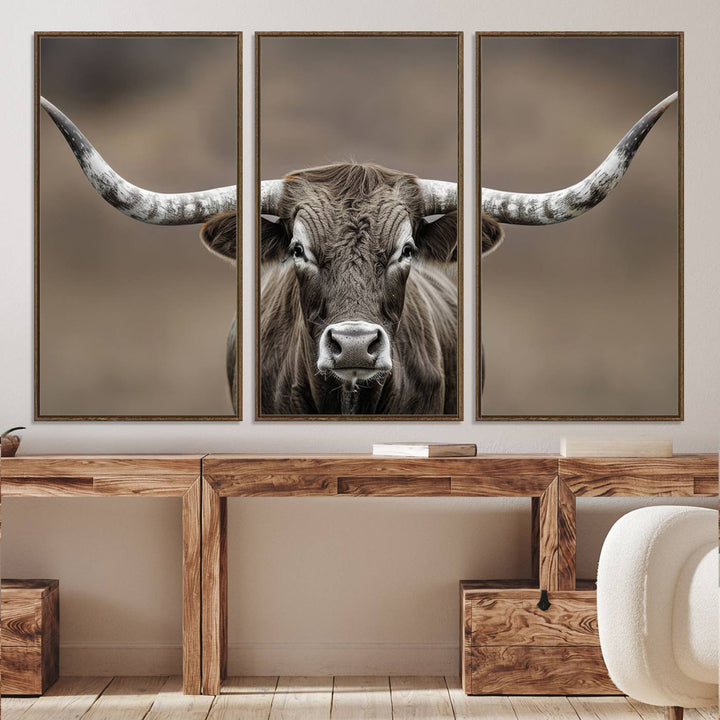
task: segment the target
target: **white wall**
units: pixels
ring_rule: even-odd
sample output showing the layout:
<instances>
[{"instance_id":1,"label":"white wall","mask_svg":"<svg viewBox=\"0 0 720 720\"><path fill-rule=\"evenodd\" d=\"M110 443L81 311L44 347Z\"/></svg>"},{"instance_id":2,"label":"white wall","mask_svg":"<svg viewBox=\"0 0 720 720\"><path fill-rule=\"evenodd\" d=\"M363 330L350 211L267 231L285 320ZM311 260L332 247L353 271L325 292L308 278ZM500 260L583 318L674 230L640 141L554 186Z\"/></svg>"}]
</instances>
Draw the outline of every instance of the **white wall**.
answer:
<instances>
[{"instance_id":1,"label":"white wall","mask_svg":"<svg viewBox=\"0 0 720 720\"><path fill-rule=\"evenodd\" d=\"M373 440L430 438L475 441L483 452L557 452L561 435L624 436L672 436L677 451L715 451L720 403L718 316L720 255L715 219L717 167L720 156L720 98L717 88L719 6L713 2L566 2L562 0L507 3L455 0L435 3L371 0L361 3L326 1L248 3L127 0L116 5L80 0L71 4L39 0L5 9L0 52L4 74L0 140L4 170L0 175L4 229L0 259L0 426L26 424L23 452L366 451ZM33 195L32 138L33 30L236 30L245 31L244 137L247 181L253 176L253 30L465 30L465 163L466 189L465 422L432 424L394 423L255 423L253 374L254 312L252 213L244 213L245 391L243 423L33 423ZM474 313L473 191L474 163L474 30L685 30L685 422L660 424L480 423L473 421ZM260 499L230 502L230 635L232 672L454 672L457 640L457 581L462 577L518 577L528 574L529 501L405 499L401 500ZM3 575L61 578L63 672L177 672L179 668L180 616L180 541L179 500L7 500L3 508ZM615 517L633 506L625 501L580 502L579 569L591 576L604 532ZM244 206L252 207L252 182L244 183Z\"/></svg>"}]
</instances>

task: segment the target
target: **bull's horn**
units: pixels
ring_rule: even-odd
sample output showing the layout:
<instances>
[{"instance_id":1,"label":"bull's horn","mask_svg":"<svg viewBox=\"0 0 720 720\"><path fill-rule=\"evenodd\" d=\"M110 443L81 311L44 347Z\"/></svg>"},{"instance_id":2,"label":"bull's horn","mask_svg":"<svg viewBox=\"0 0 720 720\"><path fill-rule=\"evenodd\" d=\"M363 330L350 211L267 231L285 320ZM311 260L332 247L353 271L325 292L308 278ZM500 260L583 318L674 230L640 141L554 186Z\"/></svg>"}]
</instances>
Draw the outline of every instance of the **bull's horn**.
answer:
<instances>
[{"instance_id":1,"label":"bull's horn","mask_svg":"<svg viewBox=\"0 0 720 720\"><path fill-rule=\"evenodd\" d=\"M519 193L482 188L482 213L502 223L526 225L542 225L558 223L577 217L601 202L622 178L644 138L656 122L670 105L677 100L679 93L675 92L657 105L639 120L620 141L599 167L583 180L565 189L541 194Z\"/></svg>"},{"instance_id":2,"label":"bull's horn","mask_svg":"<svg viewBox=\"0 0 720 720\"><path fill-rule=\"evenodd\" d=\"M271 215L279 215L280 200L282 195L284 185L284 181L279 179L265 180L261 181L261 213Z\"/></svg>"},{"instance_id":3,"label":"bull's horn","mask_svg":"<svg viewBox=\"0 0 720 720\"><path fill-rule=\"evenodd\" d=\"M96 191L109 203L128 216L146 223L162 225L182 225L200 223L221 212L235 210L237 205L237 191L235 185L196 192L182 193L158 193L140 188L126 181L111 168L77 127L53 104L41 97L40 102L62 133L79 163L82 170Z\"/></svg>"},{"instance_id":4,"label":"bull's horn","mask_svg":"<svg viewBox=\"0 0 720 720\"><path fill-rule=\"evenodd\" d=\"M435 180L417 179L416 181L421 191L423 202L423 215L428 215L443 214L457 209L457 184L453 182Z\"/></svg>"}]
</instances>

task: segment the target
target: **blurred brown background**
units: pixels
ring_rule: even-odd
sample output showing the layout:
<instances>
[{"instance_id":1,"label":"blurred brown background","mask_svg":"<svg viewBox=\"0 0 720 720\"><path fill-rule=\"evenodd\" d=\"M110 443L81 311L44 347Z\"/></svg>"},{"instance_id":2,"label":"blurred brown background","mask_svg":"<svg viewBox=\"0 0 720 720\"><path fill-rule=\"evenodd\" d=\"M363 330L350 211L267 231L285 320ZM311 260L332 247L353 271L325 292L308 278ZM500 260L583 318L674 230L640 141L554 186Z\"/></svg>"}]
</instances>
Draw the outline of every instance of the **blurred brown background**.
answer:
<instances>
[{"instance_id":1,"label":"blurred brown background","mask_svg":"<svg viewBox=\"0 0 720 720\"><path fill-rule=\"evenodd\" d=\"M50 415L232 415L225 370L225 341L236 307L236 272L232 266L207 252L199 238L200 226L156 227L126 217L99 197L85 178L64 139L46 114L40 111L40 307L40 414ZM61 37L40 39L40 86L42 94L68 115L115 170L135 185L161 192L189 191L234 184L237 178L237 39L233 37Z\"/></svg>"},{"instance_id":2,"label":"blurred brown background","mask_svg":"<svg viewBox=\"0 0 720 720\"><path fill-rule=\"evenodd\" d=\"M458 119L457 112L458 42L456 37L286 37L257 37L260 48L260 155L262 180L282 177L290 171L336 162L372 162L424 177L455 181L458 174Z\"/></svg>"},{"instance_id":3,"label":"blurred brown background","mask_svg":"<svg viewBox=\"0 0 720 720\"><path fill-rule=\"evenodd\" d=\"M624 179L602 204L578 219L548 227L505 226L506 240L482 265L482 338L485 346L486 378L481 408L484 415L675 415L678 410L678 104L667 111L641 146ZM502 190L544 192L572 185L593 170L640 116L678 88L677 38L640 38L484 37L481 41L481 185Z\"/></svg>"}]
</instances>

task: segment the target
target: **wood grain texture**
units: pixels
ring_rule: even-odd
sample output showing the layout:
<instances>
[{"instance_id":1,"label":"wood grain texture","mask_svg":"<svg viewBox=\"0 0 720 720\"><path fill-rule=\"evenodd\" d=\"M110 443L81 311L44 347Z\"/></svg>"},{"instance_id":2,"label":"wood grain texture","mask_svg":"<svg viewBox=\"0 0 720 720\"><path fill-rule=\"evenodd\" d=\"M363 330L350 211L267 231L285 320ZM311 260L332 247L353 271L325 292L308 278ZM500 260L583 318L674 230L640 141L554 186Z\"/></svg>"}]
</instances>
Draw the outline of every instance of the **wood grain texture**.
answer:
<instances>
[{"instance_id":1,"label":"wood grain texture","mask_svg":"<svg viewBox=\"0 0 720 720\"><path fill-rule=\"evenodd\" d=\"M540 497L531 497L531 524L530 531L531 553L531 568L532 578L539 583L539 568L540 546Z\"/></svg>"},{"instance_id":2,"label":"wood grain texture","mask_svg":"<svg viewBox=\"0 0 720 720\"><path fill-rule=\"evenodd\" d=\"M523 600L507 599L478 599L471 597L470 645L532 645L536 646L581 645L599 645L596 603L596 594L575 592L563 598L559 593L549 592L550 607L545 611L537 607L538 595L534 590L532 597Z\"/></svg>"},{"instance_id":3,"label":"wood grain texture","mask_svg":"<svg viewBox=\"0 0 720 720\"><path fill-rule=\"evenodd\" d=\"M35 702L23 716L23 720L80 720L113 679L109 677L63 677L58 680L46 693ZM3 711L3 720L7 720L5 716Z\"/></svg>"},{"instance_id":4,"label":"wood grain texture","mask_svg":"<svg viewBox=\"0 0 720 720\"><path fill-rule=\"evenodd\" d=\"M332 709L332 720L392 720L393 716L389 677L338 676L334 678Z\"/></svg>"},{"instance_id":5,"label":"wood grain texture","mask_svg":"<svg viewBox=\"0 0 720 720\"><path fill-rule=\"evenodd\" d=\"M233 677L227 679L224 684L220 695L215 698L212 707L208 716L208 720L261 720L268 720L273 702L273 698L277 685L278 677Z\"/></svg>"},{"instance_id":6,"label":"wood grain texture","mask_svg":"<svg viewBox=\"0 0 720 720\"><path fill-rule=\"evenodd\" d=\"M39 646L41 642L41 599L22 597L13 597L7 589L3 588L3 592L0 619L0 636L3 646L17 645L22 646Z\"/></svg>"},{"instance_id":7,"label":"wood grain texture","mask_svg":"<svg viewBox=\"0 0 720 720\"><path fill-rule=\"evenodd\" d=\"M339 477L337 483L337 492L341 495L366 496L414 497L450 496L451 492L451 477L429 476L399 476L377 477L355 476L357 477Z\"/></svg>"},{"instance_id":8,"label":"wood grain texture","mask_svg":"<svg viewBox=\"0 0 720 720\"><path fill-rule=\"evenodd\" d=\"M518 720L578 720L577 714L566 697L514 697L510 700Z\"/></svg>"},{"instance_id":9,"label":"wood grain texture","mask_svg":"<svg viewBox=\"0 0 720 720\"><path fill-rule=\"evenodd\" d=\"M517 720L510 698L503 696L468 696L462 689L460 678L456 677L445 677L454 714L456 720Z\"/></svg>"},{"instance_id":10,"label":"wood grain texture","mask_svg":"<svg viewBox=\"0 0 720 720\"><path fill-rule=\"evenodd\" d=\"M200 474L201 455L134 455L102 456L84 455L70 456L41 455L10 458L1 466L3 491L8 496L38 497L57 496L118 495L182 496Z\"/></svg>"},{"instance_id":11,"label":"wood grain texture","mask_svg":"<svg viewBox=\"0 0 720 720\"><path fill-rule=\"evenodd\" d=\"M172 676L166 681L156 698L149 713L145 716L144 720L205 720L209 712L214 698L208 695L190 694L183 694L183 678Z\"/></svg>"},{"instance_id":12,"label":"wood grain texture","mask_svg":"<svg viewBox=\"0 0 720 720\"><path fill-rule=\"evenodd\" d=\"M217 455L210 454L203 460L204 476L221 496L244 496L256 494L262 491L272 495L276 492L269 479L274 477L292 479L297 484L303 476L325 479L325 484L315 482L314 489L318 492L333 494L332 487L337 478L370 477L451 477L451 494L472 496L503 495L540 495L557 473L557 459L552 456L487 455L465 458L393 458L364 455ZM287 483L278 482L278 492L288 491Z\"/></svg>"},{"instance_id":13,"label":"wood grain texture","mask_svg":"<svg viewBox=\"0 0 720 720\"><path fill-rule=\"evenodd\" d=\"M245 476L241 478L229 477L220 482L212 483L217 493L222 497L230 496L241 497L274 496L281 497L327 495L337 495L337 479L331 476L315 474L281 474L259 473L252 476Z\"/></svg>"},{"instance_id":14,"label":"wood grain texture","mask_svg":"<svg viewBox=\"0 0 720 720\"><path fill-rule=\"evenodd\" d=\"M703 496L714 497L718 495L718 477L710 477L696 476L694 479L694 496Z\"/></svg>"},{"instance_id":15,"label":"wood grain texture","mask_svg":"<svg viewBox=\"0 0 720 720\"><path fill-rule=\"evenodd\" d=\"M182 475L167 476L163 475L145 475L140 473L135 475L95 476L93 480L93 487L95 492L100 495L137 496L170 497L182 497L188 490L198 476Z\"/></svg>"},{"instance_id":16,"label":"wood grain texture","mask_svg":"<svg viewBox=\"0 0 720 720\"><path fill-rule=\"evenodd\" d=\"M454 720L453 710L447 686L443 677L414 677L390 676L390 682L394 720Z\"/></svg>"},{"instance_id":17,"label":"wood grain texture","mask_svg":"<svg viewBox=\"0 0 720 720\"><path fill-rule=\"evenodd\" d=\"M670 458L559 458L558 463L559 476L577 496L663 496L667 495L692 496L695 492L695 478L700 478L699 489L704 492L713 487L717 494L718 458L716 454L700 455L676 455Z\"/></svg>"},{"instance_id":18,"label":"wood grain texture","mask_svg":"<svg viewBox=\"0 0 720 720\"><path fill-rule=\"evenodd\" d=\"M116 677L112 681L84 716L82 720L143 720L153 704L157 695L165 684L167 677Z\"/></svg>"},{"instance_id":19,"label":"wood grain texture","mask_svg":"<svg viewBox=\"0 0 720 720\"><path fill-rule=\"evenodd\" d=\"M711 720L718 720L720 716L718 707L701 708L698 708L686 711L688 715L687 720ZM692 717L694 713L696 717Z\"/></svg>"},{"instance_id":20,"label":"wood grain texture","mask_svg":"<svg viewBox=\"0 0 720 720\"><path fill-rule=\"evenodd\" d=\"M539 597L539 585L531 579L490 579L486 580L460 580L461 591L468 592L479 590L483 590L483 597L490 598L510 598L521 599L529 597L535 594ZM587 579L577 579L576 584L577 590L588 591L596 591L596 581ZM564 597L571 597L574 591L556 591L555 596Z\"/></svg>"},{"instance_id":21,"label":"wood grain texture","mask_svg":"<svg viewBox=\"0 0 720 720\"><path fill-rule=\"evenodd\" d=\"M5 497L63 497L70 496L74 497L91 496L95 495L92 478L78 478L58 476L53 478L23 477L2 477L2 492Z\"/></svg>"},{"instance_id":22,"label":"wood grain texture","mask_svg":"<svg viewBox=\"0 0 720 720\"><path fill-rule=\"evenodd\" d=\"M202 454L189 455L175 454L166 455L28 455L2 459L2 479L17 477L53 478L58 477L90 477L126 475L163 476L188 476L192 481L199 473Z\"/></svg>"},{"instance_id":23,"label":"wood grain texture","mask_svg":"<svg viewBox=\"0 0 720 720\"><path fill-rule=\"evenodd\" d=\"M202 471L202 454L190 455L52 455L24 456L8 459L0 468L3 494L13 497L55 497L126 496L183 497L183 672L186 677L186 690L190 693L200 693L201 685L200 544L201 540L200 493L199 479ZM46 665L57 665L57 659L45 648L43 656Z\"/></svg>"},{"instance_id":24,"label":"wood grain texture","mask_svg":"<svg viewBox=\"0 0 720 720\"><path fill-rule=\"evenodd\" d=\"M4 695L40 695L44 692L42 672L42 655L40 647L2 646L0 692Z\"/></svg>"},{"instance_id":25,"label":"wood grain texture","mask_svg":"<svg viewBox=\"0 0 720 720\"><path fill-rule=\"evenodd\" d=\"M609 679L599 647L588 646L574 647L543 647L523 646L489 647L472 647L472 675L471 690L473 694L541 695L621 694Z\"/></svg>"},{"instance_id":26,"label":"wood grain texture","mask_svg":"<svg viewBox=\"0 0 720 720\"><path fill-rule=\"evenodd\" d=\"M201 492L202 484L199 476L183 496L182 518L183 532L183 666L184 692L190 695L198 695L202 692L201 619Z\"/></svg>"},{"instance_id":27,"label":"wood grain texture","mask_svg":"<svg viewBox=\"0 0 720 720\"><path fill-rule=\"evenodd\" d=\"M642 720L663 720L674 717L673 712L676 712L676 708L646 704L629 697L627 697L628 702ZM683 720L718 720L717 707L710 709L684 709Z\"/></svg>"},{"instance_id":28,"label":"wood grain texture","mask_svg":"<svg viewBox=\"0 0 720 720\"><path fill-rule=\"evenodd\" d=\"M16 598L25 597L35 599L40 599L59 587L59 579L25 579L3 578L0 584L2 591L11 591L13 593L3 596L3 599L10 597Z\"/></svg>"},{"instance_id":29,"label":"wood grain texture","mask_svg":"<svg viewBox=\"0 0 720 720\"><path fill-rule=\"evenodd\" d=\"M638 720L640 716L628 701L626 697L610 696L606 697L572 697L568 698L571 705L577 714L580 720L619 720L623 718Z\"/></svg>"},{"instance_id":30,"label":"wood grain texture","mask_svg":"<svg viewBox=\"0 0 720 720\"><path fill-rule=\"evenodd\" d=\"M541 588L548 590L573 590L576 584L575 568L576 560L576 503L574 494L564 482L556 478L542 495L539 504L540 525L539 556L539 583Z\"/></svg>"},{"instance_id":31,"label":"wood grain texture","mask_svg":"<svg viewBox=\"0 0 720 720\"><path fill-rule=\"evenodd\" d=\"M270 720L329 720L331 712L332 700L333 678L329 677L280 677L278 683L274 697L270 714Z\"/></svg>"},{"instance_id":32,"label":"wood grain texture","mask_svg":"<svg viewBox=\"0 0 720 720\"><path fill-rule=\"evenodd\" d=\"M472 610L471 603L464 591L463 582L461 582L459 595L460 603L459 611L460 627L459 647L460 655L459 662L460 682L462 689L469 689L471 685L472 669L472 657L469 651L471 644L471 629Z\"/></svg>"},{"instance_id":33,"label":"wood grain texture","mask_svg":"<svg viewBox=\"0 0 720 720\"><path fill-rule=\"evenodd\" d=\"M0 700L0 707L2 720L19 720L32 706L39 699L34 697L3 697Z\"/></svg>"},{"instance_id":34,"label":"wood grain texture","mask_svg":"<svg viewBox=\"0 0 720 720\"><path fill-rule=\"evenodd\" d=\"M51 685L56 682L59 676L59 588L55 587L51 592L42 598L41 623L41 667L43 693Z\"/></svg>"},{"instance_id":35,"label":"wood grain texture","mask_svg":"<svg viewBox=\"0 0 720 720\"><path fill-rule=\"evenodd\" d=\"M202 693L214 695L219 694L222 681L226 675L227 659L227 499L219 496L203 476L202 483L202 522L201 567L202 604L201 623L202 663Z\"/></svg>"},{"instance_id":36,"label":"wood grain texture","mask_svg":"<svg viewBox=\"0 0 720 720\"><path fill-rule=\"evenodd\" d=\"M57 680L59 669L59 586L57 580L41 581L8 580L2 583L2 595L0 627L0 637L2 641L2 656L0 660L0 668L2 672L2 693L8 695L41 694Z\"/></svg>"}]
</instances>

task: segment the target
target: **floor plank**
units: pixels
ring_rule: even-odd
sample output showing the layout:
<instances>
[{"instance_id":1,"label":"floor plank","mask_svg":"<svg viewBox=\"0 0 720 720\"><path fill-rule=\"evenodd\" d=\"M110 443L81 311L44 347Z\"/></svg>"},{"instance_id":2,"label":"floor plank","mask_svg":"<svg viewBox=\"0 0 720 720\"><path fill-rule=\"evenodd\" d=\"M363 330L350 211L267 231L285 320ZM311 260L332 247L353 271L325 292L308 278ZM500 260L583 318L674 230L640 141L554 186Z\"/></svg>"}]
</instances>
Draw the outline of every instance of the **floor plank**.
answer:
<instances>
[{"instance_id":1,"label":"floor plank","mask_svg":"<svg viewBox=\"0 0 720 720\"><path fill-rule=\"evenodd\" d=\"M23 720L47 720L51 718L55 720L80 720L110 683L113 678L107 677L65 677L59 679L43 696L38 698L26 713L22 716ZM3 705L3 719L5 719L5 709Z\"/></svg>"},{"instance_id":2,"label":"floor plank","mask_svg":"<svg viewBox=\"0 0 720 720\"><path fill-rule=\"evenodd\" d=\"M684 720L718 720L720 717L717 706L714 708L706 708L686 709L684 715Z\"/></svg>"},{"instance_id":3,"label":"floor plank","mask_svg":"<svg viewBox=\"0 0 720 720\"><path fill-rule=\"evenodd\" d=\"M465 696L458 677L378 677L339 676L333 677L236 677L225 680L220 696L186 696L182 694L182 679L178 677L61 678L42 698L2 697L2 720L171 720L480 720L664 720L664 708L645 704L623 697ZM686 709L685 720L718 720L717 708Z\"/></svg>"},{"instance_id":4,"label":"floor plank","mask_svg":"<svg viewBox=\"0 0 720 720\"><path fill-rule=\"evenodd\" d=\"M617 697L610 696L606 697L569 697L568 700L581 720L640 720L640 715L625 697Z\"/></svg>"},{"instance_id":5,"label":"floor plank","mask_svg":"<svg viewBox=\"0 0 720 720\"><path fill-rule=\"evenodd\" d=\"M30 708L37 698L33 697L2 697L0 701L0 714L3 720L17 720Z\"/></svg>"},{"instance_id":6,"label":"floor plank","mask_svg":"<svg viewBox=\"0 0 720 720\"><path fill-rule=\"evenodd\" d=\"M516 720L516 716L509 698L505 696L467 696L461 686L461 678L449 676L445 678L456 720Z\"/></svg>"},{"instance_id":7,"label":"floor plank","mask_svg":"<svg viewBox=\"0 0 720 720\"><path fill-rule=\"evenodd\" d=\"M394 720L455 720L448 690L443 677L419 677L391 676L390 681Z\"/></svg>"},{"instance_id":8,"label":"floor plank","mask_svg":"<svg viewBox=\"0 0 720 720\"><path fill-rule=\"evenodd\" d=\"M636 710L643 720L664 720L665 715L663 707L646 704L628 697L628 701L632 706Z\"/></svg>"},{"instance_id":9,"label":"floor plank","mask_svg":"<svg viewBox=\"0 0 720 720\"><path fill-rule=\"evenodd\" d=\"M156 696L161 690L168 677L115 677L83 718L83 720L142 720L153 704Z\"/></svg>"},{"instance_id":10,"label":"floor plank","mask_svg":"<svg viewBox=\"0 0 720 720\"><path fill-rule=\"evenodd\" d=\"M518 720L578 720L578 715L566 697L518 696L512 696L511 702Z\"/></svg>"},{"instance_id":11,"label":"floor plank","mask_svg":"<svg viewBox=\"0 0 720 720\"><path fill-rule=\"evenodd\" d=\"M280 677L272 705L270 716L270 720L329 720L331 711L333 680L332 676L326 677Z\"/></svg>"},{"instance_id":12,"label":"floor plank","mask_svg":"<svg viewBox=\"0 0 720 720\"><path fill-rule=\"evenodd\" d=\"M215 697L208 695L183 695L183 681L182 676L173 676L168 679L157 696L149 713L145 716L145 720L205 720Z\"/></svg>"},{"instance_id":13,"label":"floor plank","mask_svg":"<svg viewBox=\"0 0 720 720\"><path fill-rule=\"evenodd\" d=\"M631 698L627 698L628 702L633 706L643 720L664 720L665 716L665 707L652 705L643 703ZM717 720L719 716L717 708L689 709L684 710L684 720Z\"/></svg>"},{"instance_id":14,"label":"floor plank","mask_svg":"<svg viewBox=\"0 0 720 720\"><path fill-rule=\"evenodd\" d=\"M334 682L331 720L392 720L393 716L389 677L365 676L336 676Z\"/></svg>"},{"instance_id":15,"label":"floor plank","mask_svg":"<svg viewBox=\"0 0 720 720\"><path fill-rule=\"evenodd\" d=\"M208 720L254 720L268 720L273 702L273 698L278 681L278 677L232 677L225 680L222 685L221 694L215 697L212 707L208 716Z\"/></svg>"}]
</instances>

